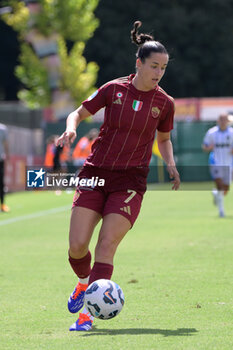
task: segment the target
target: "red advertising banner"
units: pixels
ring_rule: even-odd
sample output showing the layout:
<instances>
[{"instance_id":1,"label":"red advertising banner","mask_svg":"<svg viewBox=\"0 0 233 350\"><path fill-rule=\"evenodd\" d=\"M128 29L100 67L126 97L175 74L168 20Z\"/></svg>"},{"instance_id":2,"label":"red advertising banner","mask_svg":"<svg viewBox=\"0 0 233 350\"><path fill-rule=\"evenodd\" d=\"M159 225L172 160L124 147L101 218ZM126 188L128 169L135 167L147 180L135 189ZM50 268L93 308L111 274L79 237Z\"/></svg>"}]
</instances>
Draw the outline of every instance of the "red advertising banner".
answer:
<instances>
[{"instance_id":1,"label":"red advertising banner","mask_svg":"<svg viewBox=\"0 0 233 350\"><path fill-rule=\"evenodd\" d=\"M21 191L25 190L26 172L26 166L41 165L43 164L43 157L35 156L27 156L11 155L10 160L6 163L5 176L5 185L7 189L7 192L12 192Z\"/></svg>"},{"instance_id":2,"label":"red advertising banner","mask_svg":"<svg viewBox=\"0 0 233 350\"><path fill-rule=\"evenodd\" d=\"M191 98L175 99L176 112L175 113L175 120L180 121L190 121L197 120L210 121L214 121L218 118L219 114L224 113L233 114L233 97L224 97L220 98L214 97L216 98Z\"/></svg>"}]
</instances>

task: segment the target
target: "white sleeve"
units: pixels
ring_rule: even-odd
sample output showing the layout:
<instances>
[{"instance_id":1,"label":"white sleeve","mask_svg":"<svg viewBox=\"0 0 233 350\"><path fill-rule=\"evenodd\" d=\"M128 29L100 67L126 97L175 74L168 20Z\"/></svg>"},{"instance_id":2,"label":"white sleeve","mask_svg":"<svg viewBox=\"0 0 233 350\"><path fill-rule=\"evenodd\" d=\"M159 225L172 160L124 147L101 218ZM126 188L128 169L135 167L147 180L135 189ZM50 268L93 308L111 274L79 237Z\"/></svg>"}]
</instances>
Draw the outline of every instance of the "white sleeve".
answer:
<instances>
[{"instance_id":1,"label":"white sleeve","mask_svg":"<svg viewBox=\"0 0 233 350\"><path fill-rule=\"evenodd\" d=\"M205 146L209 146L213 144L214 142L213 138L213 134L208 131L205 136L203 142L203 143Z\"/></svg>"}]
</instances>

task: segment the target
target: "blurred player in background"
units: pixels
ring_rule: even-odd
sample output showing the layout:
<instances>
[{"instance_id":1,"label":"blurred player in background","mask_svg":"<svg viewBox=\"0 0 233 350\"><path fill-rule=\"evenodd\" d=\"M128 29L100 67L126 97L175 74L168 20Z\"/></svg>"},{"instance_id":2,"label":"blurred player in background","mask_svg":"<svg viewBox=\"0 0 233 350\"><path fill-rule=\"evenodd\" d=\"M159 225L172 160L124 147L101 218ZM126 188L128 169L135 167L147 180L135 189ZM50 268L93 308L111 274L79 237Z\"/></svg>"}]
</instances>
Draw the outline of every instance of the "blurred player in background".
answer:
<instances>
[{"instance_id":1,"label":"blurred player in background","mask_svg":"<svg viewBox=\"0 0 233 350\"><path fill-rule=\"evenodd\" d=\"M63 146L59 146L55 147L55 152L53 162L53 172L63 172L67 171L67 163L69 159L69 149L70 149L69 145L65 145Z\"/></svg>"},{"instance_id":2,"label":"blurred player in background","mask_svg":"<svg viewBox=\"0 0 233 350\"><path fill-rule=\"evenodd\" d=\"M92 153L87 159L78 177L88 178L97 177L105 180L105 187L78 187L74 198L70 224L69 251L69 261L79 281L68 301L69 312L76 313L83 307L85 291L89 283L102 278L110 280L113 272L113 261L115 253L119 244L126 234L132 227L139 213L143 196L146 190L146 183L156 128L158 146L161 154L167 165L167 169L173 184L173 189L177 190L181 182L174 161L172 144L170 140L170 132L173 128L174 102L158 85L164 74L169 60L169 56L164 46L150 35L146 34L138 34L138 29L142 22L135 22L134 28L131 32L131 39L138 47L136 63L136 73L126 77L116 79L105 84L78 108L68 116L66 130L58 140L58 144L68 144L73 142L76 137L76 130L80 122L106 106L104 122L101 127L99 135L92 147ZM77 320L70 328L71 331L86 331L92 328L93 318L85 308ZM89 250L89 244L95 227L102 217L102 222L96 247L94 264L91 270L91 254Z\"/></svg>"},{"instance_id":3,"label":"blurred player in background","mask_svg":"<svg viewBox=\"0 0 233 350\"><path fill-rule=\"evenodd\" d=\"M48 168L50 170L52 170L54 165L54 158L56 145L55 144L56 136L54 135L52 135L48 137L46 144L47 144L46 147L44 162L44 166Z\"/></svg>"},{"instance_id":4,"label":"blurred player in background","mask_svg":"<svg viewBox=\"0 0 233 350\"><path fill-rule=\"evenodd\" d=\"M48 136L46 150L44 160L44 166L55 172L63 171L63 172L67 170L67 163L70 159L70 146L68 145L60 146L59 144L57 147L56 142L59 136L55 135Z\"/></svg>"},{"instance_id":5,"label":"blurred player in background","mask_svg":"<svg viewBox=\"0 0 233 350\"><path fill-rule=\"evenodd\" d=\"M48 137L44 160L44 165L50 173L51 172L56 173L57 175L57 179L62 178L64 178L62 174L60 173L64 173L68 171L67 170L68 163L70 159L70 145L63 145L65 146L56 145L56 142L58 138L58 135L52 135ZM55 192L56 195L61 195L62 192L58 185L58 187ZM67 194L69 191L69 189L67 189Z\"/></svg>"},{"instance_id":6,"label":"blurred player in background","mask_svg":"<svg viewBox=\"0 0 233 350\"><path fill-rule=\"evenodd\" d=\"M73 161L73 164L78 167L83 165L88 156L90 155L91 151L92 144L93 144L98 135L98 130L94 128L93 128L84 136L78 141L73 151L72 157Z\"/></svg>"},{"instance_id":7,"label":"blurred player in background","mask_svg":"<svg viewBox=\"0 0 233 350\"><path fill-rule=\"evenodd\" d=\"M9 212L9 207L4 203L5 197L4 178L4 172L6 163L9 159L9 154L8 135L7 128L4 124L0 124L0 193L1 211L4 212Z\"/></svg>"},{"instance_id":8,"label":"blurred player in background","mask_svg":"<svg viewBox=\"0 0 233 350\"><path fill-rule=\"evenodd\" d=\"M214 180L217 188L212 191L214 198L214 203L217 205L220 218L225 216L224 205L224 192L227 193L228 192L231 180L232 165L233 145L233 128L229 126L229 121L228 114L223 113L218 117L217 125L209 129L205 135L202 147L205 152L210 152L209 162L211 175Z\"/></svg>"}]
</instances>

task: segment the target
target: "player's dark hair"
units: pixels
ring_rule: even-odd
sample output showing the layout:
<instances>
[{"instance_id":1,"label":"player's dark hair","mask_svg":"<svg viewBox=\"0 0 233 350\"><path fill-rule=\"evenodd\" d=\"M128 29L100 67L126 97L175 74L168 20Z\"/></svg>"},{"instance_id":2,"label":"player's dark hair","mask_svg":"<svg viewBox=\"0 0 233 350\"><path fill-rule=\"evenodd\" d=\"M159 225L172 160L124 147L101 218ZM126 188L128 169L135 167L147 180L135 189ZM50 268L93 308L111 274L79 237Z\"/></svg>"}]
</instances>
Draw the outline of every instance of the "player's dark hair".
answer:
<instances>
[{"instance_id":1,"label":"player's dark hair","mask_svg":"<svg viewBox=\"0 0 233 350\"><path fill-rule=\"evenodd\" d=\"M146 58L150 56L151 52L168 54L167 50L166 49L159 41L155 41L153 36L149 34L143 34L145 33L138 34L138 28L141 27L142 23L143 22L137 21L134 23L134 27L131 33L131 41L139 47L137 53L136 52L136 57L141 59L142 62L144 62Z\"/></svg>"}]
</instances>

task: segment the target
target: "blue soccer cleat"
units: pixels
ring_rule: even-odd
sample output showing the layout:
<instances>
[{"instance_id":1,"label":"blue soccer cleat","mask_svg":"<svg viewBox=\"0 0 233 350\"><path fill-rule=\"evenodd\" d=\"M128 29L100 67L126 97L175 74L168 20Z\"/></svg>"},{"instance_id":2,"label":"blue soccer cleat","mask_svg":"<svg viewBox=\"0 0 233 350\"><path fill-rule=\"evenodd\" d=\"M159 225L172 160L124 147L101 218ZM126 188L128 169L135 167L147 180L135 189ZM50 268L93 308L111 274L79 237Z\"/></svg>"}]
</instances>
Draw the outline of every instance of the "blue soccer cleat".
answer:
<instances>
[{"instance_id":1,"label":"blue soccer cleat","mask_svg":"<svg viewBox=\"0 0 233 350\"><path fill-rule=\"evenodd\" d=\"M88 331L92 329L92 325L93 321L91 319L91 315L89 318L88 314L82 313L80 313L79 316L78 320L74 323L73 323L69 329L71 331Z\"/></svg>"},{"instance_id":2,"label":"blue soccer cleat","mask_svg":"<svg viewBox=\"0 0 233 350\"><path fill-rule=\"evenodd\" d=\"M85 292L88 286L88 284L82 284L79 282L70 296L68 302L68 310L72 313L77 313L84 305L84 300Z\"/></svg>"}]
</instances>

